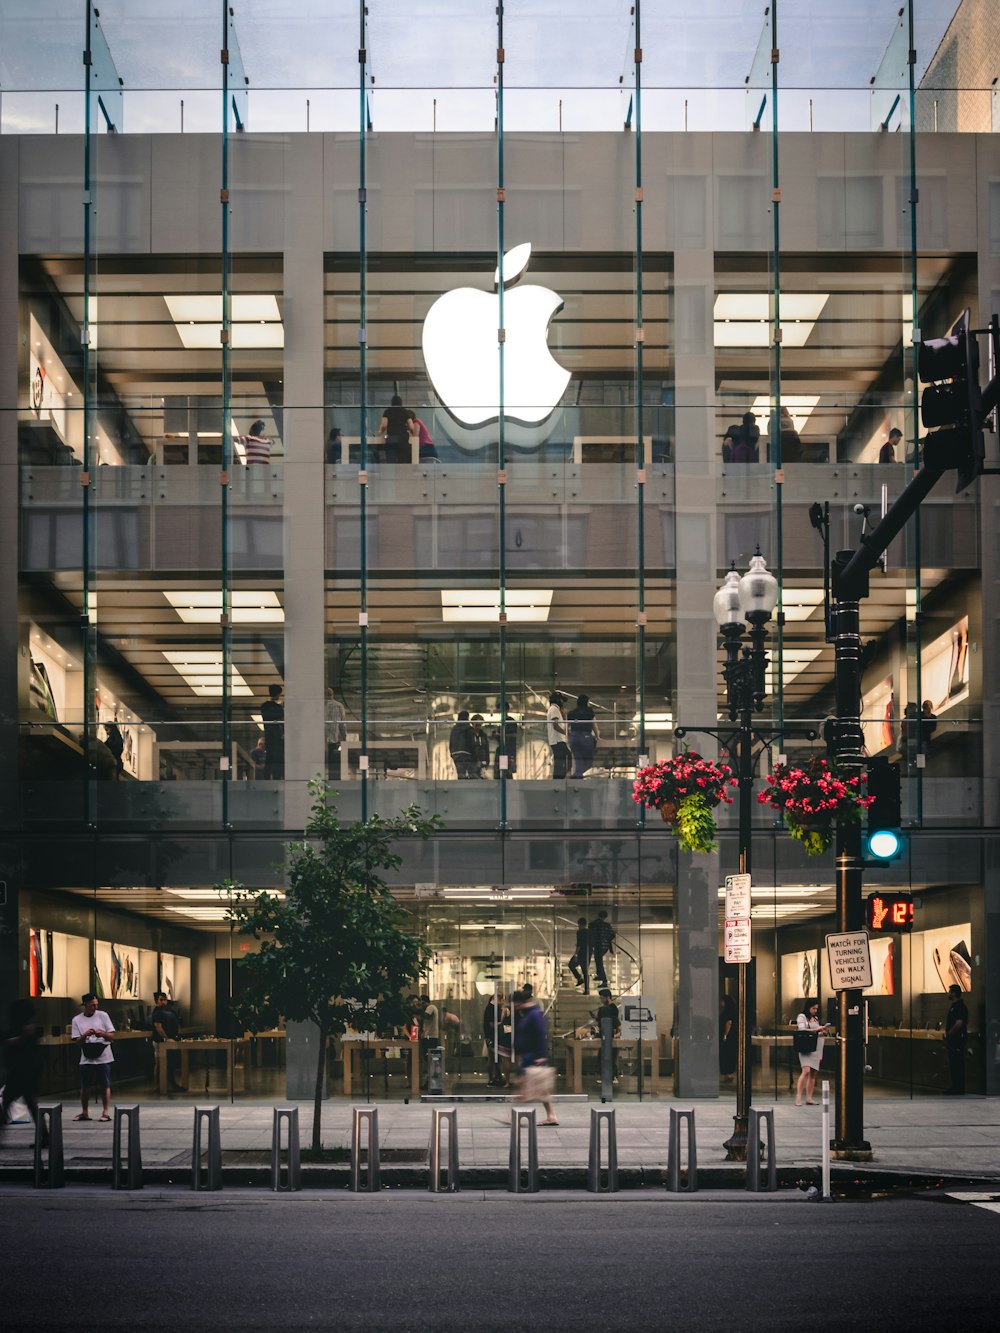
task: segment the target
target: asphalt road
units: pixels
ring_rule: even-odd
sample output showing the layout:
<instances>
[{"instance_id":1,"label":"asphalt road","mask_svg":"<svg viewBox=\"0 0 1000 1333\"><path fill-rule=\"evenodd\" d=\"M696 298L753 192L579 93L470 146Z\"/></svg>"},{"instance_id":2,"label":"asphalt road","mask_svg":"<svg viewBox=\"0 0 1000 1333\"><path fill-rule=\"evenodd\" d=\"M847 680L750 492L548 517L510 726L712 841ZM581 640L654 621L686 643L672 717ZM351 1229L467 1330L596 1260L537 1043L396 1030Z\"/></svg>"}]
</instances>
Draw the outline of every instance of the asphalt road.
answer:
<instances>
[{"instance_id":1,"label":"asphalt road","mask_svg":"<svg viewBox=\"0 0 1000 1333\"><path fill-rule=\"evenodd\" d=\"M679 1197L653 1193L614 1196L396 1193L374 1198L316 1193L287 1197L233 1192L207 1197L175 1192L123 1194L77 1189L54 1195L0 1190L3 1241L0 1320L3 1330L213 1329L514 1330L772 1330L976 1330L997 1328L995 1281L1000 1251L1000 1214L938 1196L813 1204L800 1195Z\"/></svg>"}]
</instances>

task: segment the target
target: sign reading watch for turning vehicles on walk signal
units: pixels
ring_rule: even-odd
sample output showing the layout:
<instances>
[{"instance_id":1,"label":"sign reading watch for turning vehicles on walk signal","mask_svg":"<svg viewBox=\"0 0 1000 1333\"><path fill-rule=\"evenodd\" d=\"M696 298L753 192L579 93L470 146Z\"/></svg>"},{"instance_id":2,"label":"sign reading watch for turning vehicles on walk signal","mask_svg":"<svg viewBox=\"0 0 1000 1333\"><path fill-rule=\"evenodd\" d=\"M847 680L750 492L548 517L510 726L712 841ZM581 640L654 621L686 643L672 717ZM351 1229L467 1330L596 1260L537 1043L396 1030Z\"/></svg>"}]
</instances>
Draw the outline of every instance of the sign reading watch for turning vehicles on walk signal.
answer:
<instances>
[{"instance_id":1,"label":"sign reading watch for turning vehicles on walk signal","mask_svg":"<svg viewBox=\"0 0 1000 1333\"><path fill-rule=\"evenodd\" d=\"M866 899L866 926L871 931L901 933L911 933L914 919L914 909L912 896L906 893L874 892Z\"/></svg>"}]
</instances>

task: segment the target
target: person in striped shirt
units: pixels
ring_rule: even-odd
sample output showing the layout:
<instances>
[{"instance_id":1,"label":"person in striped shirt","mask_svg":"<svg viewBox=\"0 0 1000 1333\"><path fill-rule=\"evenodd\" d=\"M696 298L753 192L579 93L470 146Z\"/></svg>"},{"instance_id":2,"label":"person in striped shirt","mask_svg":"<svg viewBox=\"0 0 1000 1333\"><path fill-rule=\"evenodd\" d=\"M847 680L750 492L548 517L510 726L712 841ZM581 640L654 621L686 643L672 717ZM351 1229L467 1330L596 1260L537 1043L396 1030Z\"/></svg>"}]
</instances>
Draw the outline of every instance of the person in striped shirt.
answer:
<instances>
[{"instance_id":1,"label":"person in striped shirt","mask_svg":"<svg viewBox=\"0 0 1000 1333\"><path fill-rule=\"evenodd\" d=\"M245 451L245 465L268 465L272 444L271 440L264 434L264 420L257 419L250 427L247 435L240 438Z\"/></svg>"}]
</instances>

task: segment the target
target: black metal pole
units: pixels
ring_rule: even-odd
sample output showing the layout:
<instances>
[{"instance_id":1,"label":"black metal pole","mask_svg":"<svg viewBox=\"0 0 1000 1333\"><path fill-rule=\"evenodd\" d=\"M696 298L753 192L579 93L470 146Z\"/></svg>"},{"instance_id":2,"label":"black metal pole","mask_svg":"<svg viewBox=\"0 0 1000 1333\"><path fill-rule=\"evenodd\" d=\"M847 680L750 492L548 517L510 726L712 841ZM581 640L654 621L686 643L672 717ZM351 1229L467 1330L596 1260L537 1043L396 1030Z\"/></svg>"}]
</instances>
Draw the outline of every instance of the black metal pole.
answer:
<instances>
[{"instance_id":1,"label":"black metal pole","mask_svg":"<svg viewBox=\"0 0 1000 1333\"><path fill-rule=\"evenodd\" d=\"M748 1123L752 1097L752 1075L748 988L748 963L737 963L738 971L737 1027L737 1102L733 1133L724 1144L727 1160L745 1162L747 1155ZM747 661L744 679L739 682L739 720L737 761L739 836L739 872L751 874L751 834L753 770L752 747L752 712L750 704L750 665Z\"/></svg>"},{"instance_id":2,"label":"black metal pole","mask_svg":"<svg viewBox=\"0 0 1000 1333\"><path fill-rule=\"evenodd\" d=\"M838 992L838 1080L836 1092L836 1127L832 1146L837 1156L853 1160L870 1160L871 1145L864 1137L864 1043L862 991L852 990ZM863 769L863 738L860 715L861 670L860 601L836 597L832 612L832 632L835 649L835 682L836 696L835 753L838 770L845 776L853 777ZM863 926L862 896L864 863L862 855L860 823L838 820L836 837L837 921L840 932L861 930ZM840 551L835 564L842 569L850 562L854 552Z\"/></svg>"}]
</instances>

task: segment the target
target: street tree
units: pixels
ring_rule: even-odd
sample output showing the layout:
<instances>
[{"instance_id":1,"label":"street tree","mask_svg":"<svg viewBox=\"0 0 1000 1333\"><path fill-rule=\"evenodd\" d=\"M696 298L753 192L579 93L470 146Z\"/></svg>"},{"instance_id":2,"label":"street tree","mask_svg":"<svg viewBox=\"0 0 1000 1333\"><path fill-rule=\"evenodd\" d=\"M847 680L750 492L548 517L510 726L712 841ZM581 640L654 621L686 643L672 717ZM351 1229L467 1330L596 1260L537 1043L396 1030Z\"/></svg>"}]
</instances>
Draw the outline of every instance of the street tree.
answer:
<instances>
[{"instance_id":1,"label":"street tree","mask_svg":"<svg viewBox=\"0 0 1000 1333\"><path fill-rule=\"evenodd\" d=\"M289 844L284 899L268 891L253 892L231 880L215 886L229 897L228 917L238 932L260 941L260 951L241 957L238 1016L253 1032L273 1023L278 1013L290 1021L315 1023L319 1034L312 1135L312 1152L321 1152L321 1106L328 1038L351 1029L384 1032L407 1022L412 1011L404 993L426 969L427 950L407 929L407 917L391 895L382 874L402 864L394 845L402 838L429 839L441 825L440 816L426 818L417 806L410 806L390 820L374 816L361 823L340 823L326 782L319 777L310 783L313 805L303 841Z\"/></svg>"}]
</instances>

